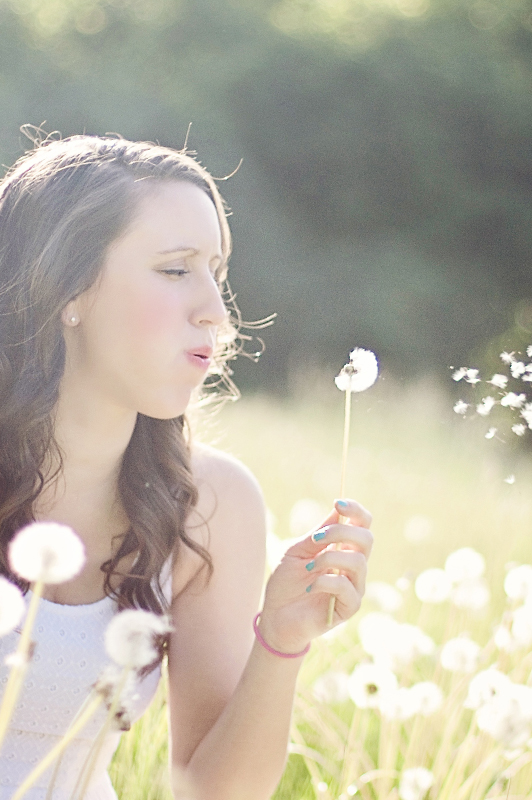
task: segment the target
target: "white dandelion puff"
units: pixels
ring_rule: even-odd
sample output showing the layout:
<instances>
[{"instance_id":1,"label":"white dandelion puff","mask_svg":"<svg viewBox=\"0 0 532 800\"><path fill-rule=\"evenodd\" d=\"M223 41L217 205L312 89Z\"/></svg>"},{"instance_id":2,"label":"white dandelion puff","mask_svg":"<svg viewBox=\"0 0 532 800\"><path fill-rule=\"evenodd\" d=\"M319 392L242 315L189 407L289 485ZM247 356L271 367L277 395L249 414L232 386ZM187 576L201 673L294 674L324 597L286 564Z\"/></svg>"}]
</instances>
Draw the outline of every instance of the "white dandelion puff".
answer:
<instances>
[{"instance_id":1,"label":"white dandelion puff","mask_svg":"<svg viewBox=\"0 0 532 800\"><path fill-rule=\"evenodd\" d=\"M497 432L497 428L495 427L490 427L486 433L485 436L486 439L491 439L495 436Z\"/></svg>"},{"instance_id":2,"label":"white dandelion puff","mask_svg":"<svg viewBox=\"0 0 532 800\"><path fill-rule=\"evenodd\" d=\"M513 361L510 365L510 371L513 377L517 379L518 378L525 373L526 369L524 363L520 361Z\"/></svg>"},{"instance_id":3,"label":"white dandelion puff","mask_svg":"<svg viewBox=\"0 0 532 800\"><path fill-rule=\"evenodd\" d=\"M492 376L492 378L486 382L499 389L504 390L508 383L508 376L501 374L497 373Z\"/></svg>"},{"instance_id":4,"label":"white dandelion puff","mask_svg":"<svg viewBox=\"0 0 532 800\"><path fill-rule=\"evenodd\" d=\"M464 378L467 372L467 368L462 367L458 369L452 374L452 379L457 382L461 380Z\"/></svg>"},{"instance_id":5,"label":"white dandelion puff","mask_svg":"<svg viewBox=\"0 0 532 800\"><path fill-rule=\"evenodd\" d=\"M25 611L25 603L21 591L12 583L0 575L0 637L12 631L20 622Z\"/></svg>"},{"instance_id":6,"label":"white dandelion puff","mask_svg":"<svg viewBox=\"0 0 532 800\"><path fill-rule=\"evenodd\" d=\"M504 590L507 596L513 600L525 600L528 596L532 597L532 565L528 564L512 567L507 573L504 582Z\"/></svg>"},{"instance_id":7,"label":"white dandelion puff","mask_svg":"<svg viewBox=\"0 0 532 800\"><path fill-rule=\"evenodd\" d=\"M115 615L107 627L105 633L105 648L108 655L118 664L124 667L141 668L153 663L159 656L156 644L158 638L170 632L171 628L168 618L164 616L159 616L143 610L129 609Z\"/></svg>"},{"instance_id":8,"label":"white dandelion puff","mask_svg":"<svg viewBox=\"0 0 532 800\"><path fill-rule=\"evenodd\" d=\"M125 675L123 669L119 669L116 665L108 665L100 674L94 685L94 691L102 696L108 711L116 703L113 719L114 728L125 732L131 728L131 722L134 715L134 705L137 689L135 679L132 673ZM117 702L116 696L117 692L121 692Z\"/></svg>"},{"instance_id":9,"label":"white dandelion puff","mask_svg":"<svg viewBox=\"0 0 532 800\"><path fill-rule=\"evenodd\" d=\"M465 636L451 639L446 642L442 649L440 657L440 661L444 669L453 672L460 672L467 673L476 671L481 648L477 643Z\"/></svg>"},{"instance_id":10,"label":"white dandelion puff","mask_svg":"<svg viewBox=\"0 0 532 800\"><path fill-rule=\"evenodd\" d=\"M513 433L517 435L518 436L523 436L526 432L526 426L522 423L518 423L513 425L511 429Z\"/></svg>"},{"instance_id":11,"label":"white dandelion puff","mask_svg":"<svg viewBox=\"0 0 532 800\"><path fill-rule=\"evenodd\" d=\"M473 385L480 382L479 374L479 370L470 368L466 370L465 381Z\"/></svg>"},{"instance_id":12,"label":"white dandelion puff","mask_svg":"<svg viewBox=\"0 0 532 800\"><path fill-rule=\"evenodd\" d=\"M389 696L394 694L397 690L398 686L397 678L393 671L385 667L375 664L359 664L354 670L349 679L349 689L350 697L358 708L378 708L382 702L386 702Z\"/></svg>"},{"instance_id":13,"label":"white dandelion puff","mask_svg":"<svg viewBox=\"0 0 532 800\"><path fill-rule=\"evenodd\" d=\"M495 628L493 635L493 640L497 649L507 652L513 652L520 646L513 637L510 630L504 625L500 625Z\"/></svg>"},{"instance_id":14,"label":"white dandelion puff","mask_svg":"<svg viewBox=\"0 0 532 800\"><path fill-rule=\"evenodd\" d=\"M493 667L490 667L477 673L470 681L468 689L468 694L464 703L464 707L471 709L476 710L493 699L497 695L503 694L509 690L513 683L506 674Z\"/></svg>"},{"instance_id":15,"label":"white dandelion puff","mask_svg":"<svg viewBox=\"0 0 532 800\"><path fill-rule=\"evenodd\" d=\"M508 365L512 364L514 362L515 358L514 359L515 354L513 351L510 353L503 351L500 355L500 357L503 362L504 363Z\"/></svg>"},{"instance_id":16,"label":"white dandelion puff","mask_svg":"<svg viewBox=\"0 0 532 800\"><path fill-rule=\"evenodd\" d=\"M440 687L435 683L431 681L422 681L413 685L410 690L412 701L416 708L416 712L426 717L431 715L440 709L443 704L444 696Z\"/></svg>"},{"instance_id":17,"label":"white dandelion puff","mask_svg":"<svg viewBox=\"0 0 532 800\"><path fill-rule=\"evenodd\" d=\"M485 558L478 552L470 547L465 547L452 552L447 558L445 564L445 571L453 583L459 583L463 581L476 579L481 577L485 570Z\"/></svg>"},{"instance_id":18,"label":"white dandelion puff","mask_svg":"<svg viewBox=\"0 0 532 800\"><path fill-rule=\"evenodd\" d=\"M452 586L451 581L448 575L443 569L436 568L432 568L424 571L418 576L415 582L415 591L416 595L421 602L435 604L441 603L449 599Z\"/></svg>"},{"instance_id":19,"label":"white dandelion puff","mask_svg":"<svg viewBox=\"0 0 532 800\"><path fill-rule=\"evenodd\" d=\"M527 744L532 731L532 691L530 687L518 684L512 684L507 690L494 696L491 700L480 707L476 713L476 719L479 729L486 732L508 748L518 748Z\"/></svg>"},{"instance_id":20,"label":"white dandelion puff","mask_svg":"<svg viewBox=\"0 0 532 800\"><path fill-rule=\"evenodd\" d=\"M398 792L400 800L423 800L428 790L433 786L435 779L433 773L428 769L421 767L406 769L401 776Z\"/></svg>"},{"instance_id":21,"label":"white dandelion puff","mask_svg":"<svg viewBox=\"0 0 532 800\"><path fill-rule=\"evenodd\" d=\"M526 403L522 409L520 413L521 417L525 420L529 428L532 429L532 403Z\"/></svg>"},{"instance_id":22,"label":"white dandelion puff","mask_svg":"<svg viewBox=\"0 0 532 800\"><path fill-rule=\"evenodd\" d=\"M528 345L526 349L527 356L532 358L532 345Z\"/></svg>"},{"instance_id":23,"label":"white dandelion puff","mask_svg":"<svg viewBox=\"0 0 532 800\"><path fill-rule=\"evenodd\" d=\"M527 647L532 644L532 606L527 603L522 606L514 610L512 614L512 621L511 634L517 645Z\"/></svg>"},{"instance_id":24,"label":"white dandelion puff","mask_svg":"<svg viewBox=\"0 0 532 800\"><path fill-rule=\"evenodd\" d=\"M336 386L342 391L359 392L364 391L374 384L378 376L378 362L374 352L360 348L355 348L350 352L349 363L344 366L335 380Z\"/></svg>"},{"instance_id":25,"label":"white dandelion puff","mask_svg":"<svg viewBox=\"0 0 532 800\"><path fill-rule=\"evenodd\" d=\"M11 567L16 574L29 582L42 581L46 584L57 584L70 580L80 572L85 562L84 546L79 538L69 527L57 523L37 522L29 525L19 531L9 545L9 560Z\"/></svg>"},{"instance_id":26,"label":"white dandelion puff","mask_svg":"<svg viewBox=\"0 0 532 800\"><path fill-rule=\"evenodd\" d=\"M464 401L460 399L454 404L453 408L454 412L460 415L465 415L469 406L469 404Z\"/></svg>"},{"instance_id":27,"label":"white dandelion puff","mask_svg":"<svg viewBox=\"0 0 532 800\"><path fill-rule=\"evenodd\" d=\"M526 394L522 393L518 394L514 392L509 392L501 398L500 402L501 406L505 407L514 408L514 409L519 408L525 403L526 399Z\"/></svg>"},{"instance_id":28,"label":"white dandelion puff","mask_svg":"<svg viewBox=\"0 0 532 800\"><path fill-rule=\"evenodd\" d=\"M400 592L392 585L383 581L371 581L366 585L365 598L375 603L383 612L390 613L396 612L403 605L403 598Z\"/></svg>"},{"instance_id":29,"label":"white dandelion puff","mask_svg":"<svg viewBox=\"0 0 532 800\"><path fill-rule=\"evenodd\" d=\"M387 719L404 721L414 716L418 711L417 699L411 693L411 689L406 687L401 687L395 692L389 694L381 700L379 707L382 715Z\"/></svg>"},{"instance_id":30,"label":"white dandelion puff","mask_svg":"<svg viewBox=\"0 0 532 800\"><path fill-rule=\"evenodd\" d=\"M477 405L476 409L478 414L482 416L487 416L490 412L496 403L496 399L491 396L486 396L488 397L483 398L481 402Z\"/></svg>"},{"instance_id":31,"label":"white dandelion puff","mask_svg":"<svg viewBox=\"0 0 532 800\"><path fill-rule=\"evenodd\" d=\"M349 675L340 671L331 670L320 675L314 683L312 689L312 694L317 700L328 704L333 703L340 703L346 701L349 697Z\"/></svg>"},{"instance_id":32,"label":"white dandelion puff","mask_svg":"<svg viewBox=\"0 0 532 800\"><path fill-rule=\"evenodd\" d=\"M451 593L451 601L455 606L473 611L478 611L482 609L489 603L490 597L490 591L486 582L482 578L469 581L462 581L454 587Z\"/></svg>"}]
</instances>

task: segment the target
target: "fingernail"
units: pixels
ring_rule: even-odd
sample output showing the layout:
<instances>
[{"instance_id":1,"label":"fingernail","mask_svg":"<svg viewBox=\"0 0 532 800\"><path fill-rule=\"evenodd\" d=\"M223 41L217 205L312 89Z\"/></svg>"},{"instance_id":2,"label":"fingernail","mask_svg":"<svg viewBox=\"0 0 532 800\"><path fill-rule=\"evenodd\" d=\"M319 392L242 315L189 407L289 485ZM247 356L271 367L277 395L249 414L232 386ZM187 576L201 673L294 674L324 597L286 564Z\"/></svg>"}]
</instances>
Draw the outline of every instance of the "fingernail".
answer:
<instances>
[{"instance_id":1,"label":"fingernail","mask_svg":"<svg viewBox=\"0 0 532 800\"><path fill-rule=\"evenodd\" d=\"M346 508L348 507L348 503L344 500L337 500L336 505L342 508Z\"/></svg>"},{"instance_id":2,"label":"fingernail","mask_svg":"<svg viewBox=\"0 0 532 800\"><path fill-rule=\"evenodd\" d=\"M315 542L322 540L326 535L327 534L327 530L323 529L321 529L312 534L312 540Z\"/></svg>"},{"instance_id":3,"label":"fingernail","mask_svg":"<svg viewBox=\"0 0 532 800\"><path fill-rule=\"evenodd\" d=\"M313 569L315 565L315 561L309 561L305 566L306 570L310 572Z\"/></svg>"},{"instance_id":4,"label":"fingernail","mask_svg":"<svg viewBox=\"0 0 532 800\"><path fill-rule=\"evenodd\" d=\"M308 593L310 592L312 588L312 584L306 587L306 592Z\"/></svg>"}]
</instances>

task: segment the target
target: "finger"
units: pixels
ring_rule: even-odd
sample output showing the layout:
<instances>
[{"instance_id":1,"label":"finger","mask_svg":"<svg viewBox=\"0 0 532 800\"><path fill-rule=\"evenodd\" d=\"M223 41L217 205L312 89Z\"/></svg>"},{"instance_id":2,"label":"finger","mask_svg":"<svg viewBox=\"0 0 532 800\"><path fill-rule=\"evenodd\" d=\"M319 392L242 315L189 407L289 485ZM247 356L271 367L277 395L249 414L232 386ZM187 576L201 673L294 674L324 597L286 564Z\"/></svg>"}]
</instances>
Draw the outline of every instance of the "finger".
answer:
<instances>
[{"instance_id":1,"label":"finger","mask_svg":"<svg viewBox=\"0 0 532 800\"><path fill-rule=\"evenodd\" d=\"M343 548L362 552L368 558L373 544L373 536L368 529L337 523L321 528L295 544L286 551L285 557L293 557L307 559L312 559L319 553L325 550L332 544L341 544Z\"/></svg>"},{"instance_id":2,"label":"finger","mask_svg":"<svg viewBox=\"0 0 532 800\"><path fill-rule=\"evenodd\" d=\"M356 526L369 529L371 527L372 519L372 514L359 503L350 499L340 499L335 501L335 508L342 517L349 519L350 522Z\"/></svg>"},{"instance_id":3,"label":"finger","mask_svg":"<svg viewBox=\"0 0 532 800\"><path fill-rule=\"evenodd\" d=\"M325 552L318 556L313 562L307 563L306 568L307 573L313 578L334 570L337 570L349 578L359 591L364 591L367 571L367 560L363 553L358 551L332 550Z\"/></svg>"},{"instance_id":4,"label":"finger","mask_svg":"<svg viewBox=\"0 0 532 800\"><path fill-rule=\"evenodd\" d=\"M347 619L359 610L361 604L364 591L363 587L359 590L346 575L336 575L326 574L320 576L311 587L310 595L321 594L335 597L335 610L337 617L336 621Z\"/></svg>"}]
</instances>

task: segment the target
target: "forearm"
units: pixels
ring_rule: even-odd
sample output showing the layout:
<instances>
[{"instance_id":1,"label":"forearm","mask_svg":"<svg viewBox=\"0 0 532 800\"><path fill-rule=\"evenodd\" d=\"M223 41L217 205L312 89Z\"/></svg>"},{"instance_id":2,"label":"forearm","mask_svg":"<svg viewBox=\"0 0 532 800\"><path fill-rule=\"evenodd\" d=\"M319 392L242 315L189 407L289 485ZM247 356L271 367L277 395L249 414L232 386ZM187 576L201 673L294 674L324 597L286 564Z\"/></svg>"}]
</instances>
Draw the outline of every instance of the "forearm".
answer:
<instances>
[{"instance_id":1,"label":"forearm","mask_svg":"<svg viewBox=\"0 0 532 800\"><path fill-rule=\"evenodd\" d=\"M197 800L267 800L273 792L281 776L285 763L296 680L302 659L282 659L267 652L259 643L255 642L241 679L232 697L219 718L193 754L187 768L197 792Z\"/></svg>"}]
</instances>

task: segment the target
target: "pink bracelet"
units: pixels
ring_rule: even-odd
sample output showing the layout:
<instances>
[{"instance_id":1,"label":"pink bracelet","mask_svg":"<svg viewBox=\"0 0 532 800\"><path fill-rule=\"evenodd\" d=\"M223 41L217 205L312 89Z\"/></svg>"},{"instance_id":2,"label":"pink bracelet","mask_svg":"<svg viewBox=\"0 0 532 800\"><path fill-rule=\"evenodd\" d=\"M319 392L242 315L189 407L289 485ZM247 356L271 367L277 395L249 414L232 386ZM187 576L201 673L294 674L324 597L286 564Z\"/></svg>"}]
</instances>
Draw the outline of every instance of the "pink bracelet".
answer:
<instances>
[{"instance_id":1,"label":"pink bracelet","mask_svg":"<svg viewBox=\"0 0 532 800\"><path fill-rule=\"evenodd\" d=\"M297 653L286 653L278 651L269 646L260 633L258 626L258 622L262 612L258 612L253 621L253 627L255 635L261 645L269 652L277 657L286 658L298 658L307 654L310 649L310 643L301 651Z\"/></svg>"}]
</instances>

